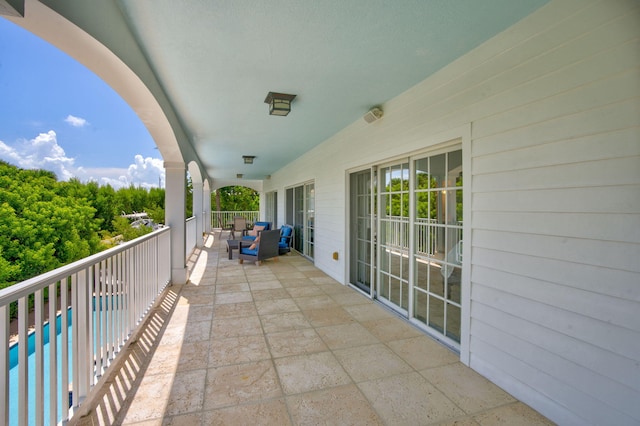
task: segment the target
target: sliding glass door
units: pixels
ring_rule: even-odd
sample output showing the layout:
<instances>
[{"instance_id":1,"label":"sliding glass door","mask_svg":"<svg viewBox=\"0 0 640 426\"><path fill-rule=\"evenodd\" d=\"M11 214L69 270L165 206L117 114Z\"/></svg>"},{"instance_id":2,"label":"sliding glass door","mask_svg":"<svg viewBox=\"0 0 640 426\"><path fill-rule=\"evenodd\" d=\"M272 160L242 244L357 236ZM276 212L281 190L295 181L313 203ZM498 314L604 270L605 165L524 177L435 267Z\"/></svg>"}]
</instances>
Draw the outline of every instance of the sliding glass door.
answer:
<instances>
[{"instance_id":1,"label":"sliding glass door","mask_svg":"<svg viewBox=\"0 0 640 426\"><path fill-rule=\"evenodd\" d=\"M315 210L315 187L313 182L309 182L298 186L286 189L286 214L287 224L293 225L294 231L294 237L292 243L293 248L308 258L313 259L314 255L314 232Z\"/></svg>"},{"instance_id":2,"label":"sliding glass door","mask_svg":"<svg viewBox=\"0 0 640 426\"><path fill-rule=\"evenodd\" d=\"M350 174L350 205L349 274L350 282L404 316L422 324L432 333L439 335L454 345L460 342L461 324L461 287L463 248L463 196L462 151L458 149L417 156Z\"/></svg>"}]
</instances>

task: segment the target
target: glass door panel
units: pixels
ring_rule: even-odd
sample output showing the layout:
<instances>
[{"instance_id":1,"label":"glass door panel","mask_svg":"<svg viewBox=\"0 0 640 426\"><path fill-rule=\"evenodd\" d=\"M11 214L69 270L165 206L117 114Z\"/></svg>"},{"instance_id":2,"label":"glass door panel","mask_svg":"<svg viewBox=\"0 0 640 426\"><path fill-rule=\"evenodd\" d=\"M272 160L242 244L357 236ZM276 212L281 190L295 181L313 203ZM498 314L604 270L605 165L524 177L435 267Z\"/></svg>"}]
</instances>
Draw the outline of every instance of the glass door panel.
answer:
<instances>
[{"instance_id":1,"label":"glass door panel","mask_svg":"<svg viewBox=\"0 0 640 426\"><path fill-rule=\"evenodd\" d=\"M432 329L456 342L460 342L461 267L463 246L462 239L462 150L455 151L415 160L414 220L413 227L415 239L413 296L414 300L414 317Z\"/></svg>"},{"instance_id":2,"label":"glass door panel","mask_svg":"<svg viewBox=\"0 0 640 426\"><path fill-rule=\"evenodd\" d=\"M350 283L358 287L362 290L369 294L371 290L371 282L372 262L371 258L372 248L371 234L372 218L372 199L371 170L366 170L356 173L352 173L350 177L350 234L349 238L350 250Z\"/></svg>"},{"instance_id":3,"label":"glass door panel","mask_svg":"<svg viewBox=\"0 0 640 426\"><path fill-rule=\"evenodd\" d=\"M400 311L405 313L408 309L409 265L409 240L408 236L409 228L409 163L404 162L380 168L379 175L379 192L378 201L379 205L378 254L380 260L378 271L378 298Z\"/></svg>"},{"instance_id":4,"label":"glass door panel","mask_svg":"<svg viewBox=\"0 0 640 426\"><path fill-rule=\"evenodd\" d=\"M314 259L314 232L315 210L315 193L314 184L312 183L304 185L305 197L304 203L305 207L305 219L304 223L305 229L305 238L304 255L310 258Z\"/></svg>"}]
</instances>

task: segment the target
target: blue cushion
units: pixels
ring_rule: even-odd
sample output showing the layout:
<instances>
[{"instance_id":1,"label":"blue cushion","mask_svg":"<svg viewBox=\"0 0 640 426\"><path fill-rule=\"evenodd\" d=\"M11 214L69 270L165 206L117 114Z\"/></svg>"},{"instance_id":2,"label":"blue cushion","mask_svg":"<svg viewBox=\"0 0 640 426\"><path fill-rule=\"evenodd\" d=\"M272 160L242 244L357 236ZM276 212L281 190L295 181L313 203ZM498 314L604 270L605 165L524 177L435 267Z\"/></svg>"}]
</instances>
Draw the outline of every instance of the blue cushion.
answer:
<instances>
[{"instance_id":1,"label":"blue cushion","mask_svg":"<svg viewBox=\"0 0 640 426\"><path fill-rule=\"evenodd\" d=\"M243 236L242 240L243 239L244 240L250 241L254 241L256 238L256 236L249 235Z\"/></svg>"},{"instance_id":2,"label":"blue cushion","mask_svg":"<svg viewBox=\"0 0 640 426\"><path fill-rule=\"evenodd\" d=\"M254 226L264 226L264 229L262 230L270 230L270 222L256 222L255 221Z\"/></svg>"},{"instance_id":3,"label":"blue cushion","mask_svg":"<svg viewBox=\"0 0 640 426\"><path fill-rule=\"evenodd\" d=\"M286 242L282 242L282 241L278 243L279 247L279 248L283 248L284 249L289 247L288 243Z\"/></svg>"},{"instance_id":4,"label":"blue cushion","mask_svg":"<svg viewBox=\"0 0 640 426\"><path fill-rule=\"evenodd\" d=\"M242 248L241 251L242 254L257 256L258 250L258 248L253 249L247 248Z\"/></svg>"},{"instance_id":5,"label":"blue cushion","mask_svg":"<svg viewBox=\"0 0 640 426\"><path fill-rule=\"evenodd\" d=\"M281 231L281 235L280 244L287 244L288 240L287 236L288 237L290 237L292 233L292 228L287 226L285 227L283 227Z\"/></svg>"}]
</instances>

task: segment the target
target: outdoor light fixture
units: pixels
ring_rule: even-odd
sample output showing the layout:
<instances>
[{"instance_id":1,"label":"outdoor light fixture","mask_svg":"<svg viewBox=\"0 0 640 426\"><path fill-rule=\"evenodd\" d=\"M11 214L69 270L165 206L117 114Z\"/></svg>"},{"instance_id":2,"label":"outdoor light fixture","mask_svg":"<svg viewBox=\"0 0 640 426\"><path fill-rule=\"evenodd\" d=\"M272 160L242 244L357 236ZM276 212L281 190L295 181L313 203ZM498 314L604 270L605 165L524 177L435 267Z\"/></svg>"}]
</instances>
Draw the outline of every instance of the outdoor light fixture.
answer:
<instances>
[{"instance_id":1,"label":"outdoor light fixture","mask_svg":"<svg viewBox=\"0 0 640 426\"><path fill-rule=\"evenodd\" d=\"M256 156L244 155L242 157L244 161L244 164L253 164L253 161L255 157Z\"/></svg>"},{"instance_id":2,"label":"outdoor light fixture","mask_svg":"<svg viewBox=\"0 0 640 426\"><path fill-rule=\"evenodd\" d=\"M297 96L295 95L286 94L271 92L269 92L264 102L269 104L269 114L272 115L283 116L287 116L291 109L291 101Z\"/></svg>"},{"instance_id":3,"label":"outdoor light fixture","mask_svg":"<svg viewBox=\"0 0 640 426\"><path fill-rule=\"evenodd\" d=\"M237 179L241 179L243 178L243 174L238 173L237 175L236 173L236 177Z\"/></svg>"}]
</instances>

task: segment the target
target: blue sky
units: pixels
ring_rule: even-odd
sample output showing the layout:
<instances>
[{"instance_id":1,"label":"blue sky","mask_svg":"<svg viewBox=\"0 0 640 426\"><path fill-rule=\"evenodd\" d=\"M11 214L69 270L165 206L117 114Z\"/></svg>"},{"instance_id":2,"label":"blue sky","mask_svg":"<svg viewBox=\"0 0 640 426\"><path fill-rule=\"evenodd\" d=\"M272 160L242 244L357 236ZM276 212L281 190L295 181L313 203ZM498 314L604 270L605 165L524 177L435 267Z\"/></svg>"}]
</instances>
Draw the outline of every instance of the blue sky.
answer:
<instances>
[{"instance_id":1,"label":"blue sky","mask_svg":"<svg viewBox=\"0 0 640 426\"><path fill-rule=\"evenodd\" d=\"M131 184L138 186L158 186L159 177L164 187L164 171L161 158L149 133L132 109L104 82L81 64L51 45L3 18L0 18L0 159L23 168L39 168L54 171L61 181L75 176L83 181L94 180L102 184L108 183L117 188Z\"/></svg>"}]
</instances>

